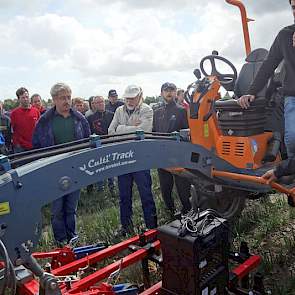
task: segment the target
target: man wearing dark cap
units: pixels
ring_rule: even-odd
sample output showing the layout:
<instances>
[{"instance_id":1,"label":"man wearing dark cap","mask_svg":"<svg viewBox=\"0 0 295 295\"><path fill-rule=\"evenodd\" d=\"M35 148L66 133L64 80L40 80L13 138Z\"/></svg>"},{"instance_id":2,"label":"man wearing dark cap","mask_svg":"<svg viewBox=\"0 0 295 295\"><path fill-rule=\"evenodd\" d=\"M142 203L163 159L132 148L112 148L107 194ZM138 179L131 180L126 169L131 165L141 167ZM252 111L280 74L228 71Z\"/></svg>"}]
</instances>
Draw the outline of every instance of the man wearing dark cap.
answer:
<instances>
[{"instance_id":1,"label":"man wearing dark cap","mask_svg":"<svg viewBox=\"0 0 295 295\"><path fill-rule=\"evenodd\" d=\"M153 131L156 132L170 133L182 129L188 129L188 123L186 110L183 107L176 103L176 93L177 89L174 83L167 82L162 85L161 90L161 95L164 100L164 105L161 106L154 111L153 124ZM176 188L182 205L182 213L186 213L190 210L191 206L189 199L190 197L190 184L188 180L182 177L175 175L164 169L158 169L159 180L160 182L160 187L163 199L167 208L173 217L175 211L174 202L172 196L172 190L175 181Z\"/></svg>"},{"instance_id":2,"label":"man wearing dark cap","mask_svg":"<svg viewBox=\"0 0 295 295\"><path fill-rule=\"evenodd\" d=\"M120 100L118 100L118 95L116 90L114 89L110 89L108 95L108 100L109 100L106 104L106 110L110 112L115 113L116 110L119 106L124 105L124 102Z\"/></svg>"}]
</instances>

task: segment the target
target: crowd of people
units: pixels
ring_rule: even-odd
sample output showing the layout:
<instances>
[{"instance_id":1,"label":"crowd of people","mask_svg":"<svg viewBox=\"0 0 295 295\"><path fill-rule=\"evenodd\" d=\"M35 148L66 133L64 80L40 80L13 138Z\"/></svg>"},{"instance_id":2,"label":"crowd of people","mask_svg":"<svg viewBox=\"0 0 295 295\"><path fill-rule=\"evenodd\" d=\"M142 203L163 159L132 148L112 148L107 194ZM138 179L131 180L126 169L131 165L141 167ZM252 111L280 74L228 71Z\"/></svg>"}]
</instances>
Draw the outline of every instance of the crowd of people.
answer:
<instances>
[{"instance_id":1,"label":"crowd of people","mask_svg":"<svg viewBox=\"0 0 295 295\"><path fill-rule=\"evenodd\" d=\"M176 88L175 84L167 82L163 84L160 90L163 102L152 109L148 104L144 103L142 87L135 85L129 85L125 90L122 96L122 100L118 98L118 92L114 89L109 90L107 100L102 96L91 96L86 104L83 98L77 97L72 99L72 90L66 83L58 83L52 86L50 92L54 106L48 108L44 107L39 94L33 94L30 98L28 89L24 87L17 89L16 94L19 105L9 113L5 112L1 103L1 115L2 153L17 153L87 138L92 134L100 135L125 133L140 130L147 132L171 132L188 128L188 123L186 110L188 106L184 100L184 91ZM115 185L119 192L120 216L121 226L117 232L117 236L125 236L133 232L132 213L132 195L133 183L137 185L141 201L145 224L148 229L157 228L157 212L152 189L152 181L149 169L118 176L116 182L114 178L108 178L108 187L111 193L115 195ZM66 195L52 202L51 207L51 222L55 241L58 246L62 246L77 238L76 223L76 213L81 191L77 191ZM189 200L190 194L190 184L186 179L179 176L174 176L169 172L163 169L158 169L159 182L164 202L170 215L174 216L176 210L172 195L173 186L175 183L182 206L182 213L188 212L191 207ZM94 185L88 187L87 191L96 189L99 191L104 189L104 182L99 182Z\"/></svg>"}]
</instances>

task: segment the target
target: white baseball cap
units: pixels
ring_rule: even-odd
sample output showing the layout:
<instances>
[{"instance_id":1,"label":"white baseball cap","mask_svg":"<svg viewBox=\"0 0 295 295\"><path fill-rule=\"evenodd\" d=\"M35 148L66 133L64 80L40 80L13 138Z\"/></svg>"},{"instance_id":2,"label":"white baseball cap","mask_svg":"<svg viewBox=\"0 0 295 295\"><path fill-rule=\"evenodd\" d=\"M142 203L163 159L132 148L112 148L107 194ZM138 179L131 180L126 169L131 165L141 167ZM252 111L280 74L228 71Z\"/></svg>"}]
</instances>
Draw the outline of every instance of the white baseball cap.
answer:
<instances>
[{"instance_id":1,"label":"white baseball cap","mask_svg":"<svg viewBox=\"0 0 295 295\"><path fill-rule=\"evenodd\" d=\"M140 87L136 85L129 85L125 90L123 96L121 97L126 98L134 98L140 94L142 93L142 91L141 87Z\"/></svg>"}]
</instances>

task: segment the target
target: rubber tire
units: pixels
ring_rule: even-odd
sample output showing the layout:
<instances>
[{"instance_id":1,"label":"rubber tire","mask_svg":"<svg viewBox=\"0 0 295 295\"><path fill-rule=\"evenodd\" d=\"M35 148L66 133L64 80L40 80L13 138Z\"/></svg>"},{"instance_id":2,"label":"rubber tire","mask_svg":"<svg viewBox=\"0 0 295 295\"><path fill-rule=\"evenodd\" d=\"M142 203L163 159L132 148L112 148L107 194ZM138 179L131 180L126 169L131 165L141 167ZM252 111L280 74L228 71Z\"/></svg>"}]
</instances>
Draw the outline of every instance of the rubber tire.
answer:
<instances>
[{"instance_id":1,"label":"rubber tire","mask_svg":"<svg viewBox=\"0 0 295 295\"><path fill-rule=\"evenodd\" d=\"M223 191L218 193L214 193L214 195L210 195L198 192L197 191L197 196L198 200L192 200L192 202L196 202L197 206L202 210L209 209L213 209L218 212L220 216L228 220L232 220L233 221L237 219L241 214L245 206L246 202L246 197L248 193L239 190L235 190L227 188L223 188Z\"/></svg>"}]
</instances>

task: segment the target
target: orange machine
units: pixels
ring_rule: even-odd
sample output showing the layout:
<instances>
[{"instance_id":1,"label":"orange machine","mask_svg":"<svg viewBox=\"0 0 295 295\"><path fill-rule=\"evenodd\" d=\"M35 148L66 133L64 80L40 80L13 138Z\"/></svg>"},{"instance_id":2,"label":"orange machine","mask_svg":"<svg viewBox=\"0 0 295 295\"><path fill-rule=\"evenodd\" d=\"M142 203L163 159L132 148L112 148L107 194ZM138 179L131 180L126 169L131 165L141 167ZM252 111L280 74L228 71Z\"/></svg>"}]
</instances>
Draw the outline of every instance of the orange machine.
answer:
<instances>
[{"instance_id":1,"label":"orange machine","mask_svg":"<svg viewBox=\"0 0 295 295\"><path fill-rule=\"evenodd\" d=\"M191 134L191 139L192 143L200 145L211 151L215 151L216 155L222 159L229 162L234 166L240 168L245 168L257 169L263 165L263 159L265 156L267 150L267 146L272 137L272 132L265 132L251 136L244 137L238 136L223 135L218 123L217 114L212 105L214 105L216 101L220 99L220 94L219 92L221 85L216 76L209 76L207 82L211 84L206 94L200 99L201 93L197 91L193 97L193 103L199 102L198 117L193 119L189 114L189 123Z\"/></svg>"},{"instance_id":2,"label":"orange machine","mask_svg":"<svg viewBox=\"0 0 295 295\"><path fill-rule=\"evenodd\" d=\"M256 74L268 53L266 49L261 48L251 51L248 23L250 20L247 16L245 8L242 2L237 0L224 0L230 4L237 6L241 12L245 46L247 56L239 74L231 62L214 51L209 55L203 58L200 63L200 69L194 71L197 80L189 85L185 94L185 98L189 105L188 117L190 132L190 141L195 145L206 149L210 154L208 161L211 168L211 184L199 176L197 172L191 169L175 168L169 170L175 173L190 177L195 186L199 204L203 202L209 202L209 207L218 210L223 206L225 212L238 212L238 208L243 207L243 199L249 195L248 191L265 192L269 191L269 186L288 195L289 204L295 206L295 191L276 183L268 184L260 176L273 167L281 158L281 152L283 147L284 121L282 103L279 90L280 82L275 75L258 95L250 107L246 110L241 108L237 102L237 98L248 93L249 88ZM218 67L220 62L224 63L231 69L231 73L222 73ZM222 97L222 87L234 95ZM207 72L209 62L211 69ZM280 78L280 71L276 75ZM214 198L216 204L212 203Z\"/></svg>"},{"instance_id":3,"label":"orange machine","mask_svg":"<svg viewBox=\"0 0 295 295\"><path fill-rule=\"evenodd\" d=\"M229 162L234 166L240 168L247 168L256 169L262 166L267 149L267 145L272 137L272 132L264 132L250 136L231 136L228 134L224 136L218 124L217 114L214 107L215 102L221 98L220 91L221 84L229 90L235 90L235 83L237 83L237 75L236 71L231 63L217 55L215 58L213 55L203 59L201 62L201 71L208 77L208 81L211 85L200 100L201 93L196 91L191 102L198 103L199 107L197 119L189 117L189 122L191 133L191 139L192 143L201 145L209 150L214 150L217 156ZM248 18L244 4L238 0L226 0L227 3L238 7L241 13L241 19L242 23L246 55L249 56L251 52L251 47L249 33L248 22L252 20ZM233 70L233 75L222 75L217 71L214 59L218 59L228 64ZM213 75L209 76L204 70L203 64L207 58L211 63ZM251 77L248 77L249 82L251 82ZM281 158L278 155L277 159Z\"/></svg>"}]
</instances>

